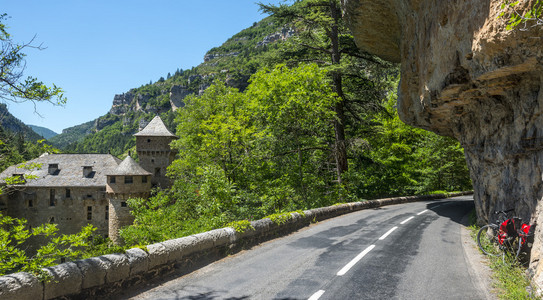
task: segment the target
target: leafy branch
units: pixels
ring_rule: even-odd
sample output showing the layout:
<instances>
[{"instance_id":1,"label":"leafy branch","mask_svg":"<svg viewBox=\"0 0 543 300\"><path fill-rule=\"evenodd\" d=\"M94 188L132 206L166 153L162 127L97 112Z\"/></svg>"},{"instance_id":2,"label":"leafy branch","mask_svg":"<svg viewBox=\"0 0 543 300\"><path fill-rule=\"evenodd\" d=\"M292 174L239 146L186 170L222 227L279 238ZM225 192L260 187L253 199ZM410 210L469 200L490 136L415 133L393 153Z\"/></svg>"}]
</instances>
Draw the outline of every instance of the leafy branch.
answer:
<instances>
[{"instance_id":1,"label":"leafy branch","mask_svg":"<svg viewBox=\"0 0 543 300\"><path fill-rule=\"evenodd\" d=\"M528 9L523 12L523 11L517 9L518 5L521 1L516 1L504 0L500 7L502 11L498 17L502 17L507 14L508 9L512 11L509 16L507 23L506 30L512 30L516 28L521 24L525 25L521 28L518 29L521 31L526 31L534 27L539 26L543 26L543 0L536 0L532 6L532 7Z\"/></svg>"}]
</instances>

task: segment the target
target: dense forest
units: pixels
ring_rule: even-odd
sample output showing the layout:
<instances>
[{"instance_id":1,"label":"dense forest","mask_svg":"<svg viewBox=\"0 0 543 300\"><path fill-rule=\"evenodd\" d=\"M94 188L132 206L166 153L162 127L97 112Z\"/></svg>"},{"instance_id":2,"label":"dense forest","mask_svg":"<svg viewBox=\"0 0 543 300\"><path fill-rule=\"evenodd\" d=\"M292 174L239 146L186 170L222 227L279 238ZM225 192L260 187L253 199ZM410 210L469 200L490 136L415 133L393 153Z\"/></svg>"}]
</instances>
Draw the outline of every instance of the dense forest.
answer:
<instances>
[{"instance_id":1,"label":"dense forest","mask_svg":"<svg viewBox=\"0 0 543 300\"><path fill-rule=\"evenodd\" d=\"M120 157L135 149L134 133L157 114L179 138L170 145L179 152L168 172L174 183L170 190L154 190L151 199L132 199L128 201L135 219L134 224L121 230L126 247L151 243L292 211L389 196L424 194L472 189L462 149L457 141L406 125L400 121L395 106L399 72L397 66L358 51L341 17L338 1L305 0L290 6L262 6L262 11L272 14L208 52L202 64L189 70L180 70L117 97L110 112L96 120L70 128L49 141L67 152L92 153L110 153ZM90 243L85 256L120 250L98 237ZM183 91L182 103L174 112L174 93L175 89ZM3 147L2 156L22 148L20 142ZM83 236L87 238L92 230L86 228Z\"/></svg>"}]
</instances>

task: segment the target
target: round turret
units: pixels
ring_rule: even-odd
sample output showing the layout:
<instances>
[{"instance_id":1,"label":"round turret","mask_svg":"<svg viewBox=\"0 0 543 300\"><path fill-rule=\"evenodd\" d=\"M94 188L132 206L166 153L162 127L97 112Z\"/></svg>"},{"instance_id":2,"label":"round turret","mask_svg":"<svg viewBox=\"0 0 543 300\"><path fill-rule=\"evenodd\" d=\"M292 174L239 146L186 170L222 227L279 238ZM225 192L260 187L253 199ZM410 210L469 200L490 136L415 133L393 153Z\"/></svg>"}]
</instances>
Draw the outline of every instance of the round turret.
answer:
<instances>
[{"instance_id":1,"label":"round turret","mask_svg":"<svg viewBox=\"0 0 543 300\"><path fill-rule=\"evenodd\" d=\"M129 156L122 161L116 169L107 174L106 193L109 203L109 238L116 244L122 243L118 233L121 228L132 224L134 219L125 200L132 198L148 198L150 193L151 185L151 173L147 171L140 166Z\"/></svg>"}]
</instances>

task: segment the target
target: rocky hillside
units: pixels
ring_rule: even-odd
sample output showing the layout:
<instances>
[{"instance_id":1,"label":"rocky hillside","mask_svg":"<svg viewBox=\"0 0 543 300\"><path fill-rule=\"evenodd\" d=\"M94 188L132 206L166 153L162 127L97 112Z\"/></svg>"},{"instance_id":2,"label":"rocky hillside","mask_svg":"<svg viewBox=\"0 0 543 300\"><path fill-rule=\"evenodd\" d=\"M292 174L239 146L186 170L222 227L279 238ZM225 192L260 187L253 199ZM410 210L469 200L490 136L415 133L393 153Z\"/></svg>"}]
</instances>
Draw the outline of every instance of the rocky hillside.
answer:
<instances>
[{"instance_id":1,"label":"rocky hillside","mask_svg":"<svg viewBox=\"0 0 543 300\"><path fill-rule=\"evenodd\" d=\"M60 134L48 140L55 146L68 152L96 152L105 153L110 152L115 155L122 155L135 146L135 139L131 136L136 132L156 115L160 115L171 131L176 132L173 123L175 110L184 107L183 99L189 95L199 95L216 80L225 82L230 86L243 90L247 87L250 76L262 66L273 60L273 51L279 47L279 43L294 35L295 31L290 28L281 26L274 21L273 17L268 17L233 36L220 46L210 49L203 58L203 63L189 70L178 69L173 73L159 79L155 82L131 89L123 94L114 95L110 111L105 115L95 120L66 129Z\"/></svg>"}]
</instances>

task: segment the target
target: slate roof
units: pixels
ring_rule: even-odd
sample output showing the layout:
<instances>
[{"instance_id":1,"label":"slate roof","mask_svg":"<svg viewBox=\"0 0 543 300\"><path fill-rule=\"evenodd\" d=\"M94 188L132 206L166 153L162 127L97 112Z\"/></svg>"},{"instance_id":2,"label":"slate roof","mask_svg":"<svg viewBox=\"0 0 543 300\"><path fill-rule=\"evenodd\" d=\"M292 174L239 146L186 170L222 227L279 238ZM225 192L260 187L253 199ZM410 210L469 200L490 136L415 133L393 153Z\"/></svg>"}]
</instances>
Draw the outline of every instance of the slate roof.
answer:
<instances>
[{"instance_id":1,"label":"slate roof","mask_svg":"<svg viewBox=\"0 0 543 300\"><path fill-rule=\"evenodd\" d=\"M127 156L118 166L118 167L111 172L106 175L152 175L152 174L144 169L138 164L134 161L134 159L129 156Z\"/></svg>"},{"instance_id":2,"label":"slate roof","mask_svg":"<svg viewBox=\"0 0 543 300\"><path fill-rule=\"evenodd\" d=\"M19 165L11 166L0 174L0 180L15 174L35 175L38 178L29 180L23 186L33 187L105 187L106 183L106 175L113 172L122 161L110 154L48 154ZM30 164L28 163L33 163L42 164L39 168L28 170L21 166ZM58 164L58 171L53 174L49 174L49 164ZM83 166L92 167L92 171L89 176L83 177Z\"/></svg>"},{"instance_id":3,"label":"slate roof","mask_svg":"<svg viewBox=\"0 0 543 300\"><path fill-rule=\"evenodd\" d=\"M159 116L157 114L151 121L144 129L133 135L136 136L166 136L173 137L177 138L177 136L172 133L168 130L163 122Z\"/></svg>"}]
</instances>

